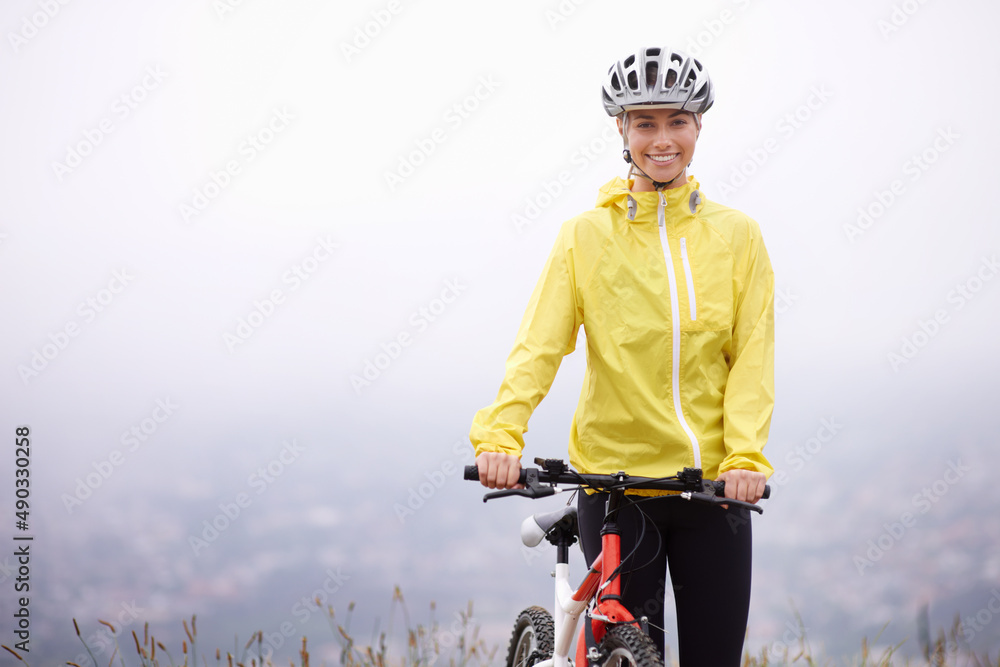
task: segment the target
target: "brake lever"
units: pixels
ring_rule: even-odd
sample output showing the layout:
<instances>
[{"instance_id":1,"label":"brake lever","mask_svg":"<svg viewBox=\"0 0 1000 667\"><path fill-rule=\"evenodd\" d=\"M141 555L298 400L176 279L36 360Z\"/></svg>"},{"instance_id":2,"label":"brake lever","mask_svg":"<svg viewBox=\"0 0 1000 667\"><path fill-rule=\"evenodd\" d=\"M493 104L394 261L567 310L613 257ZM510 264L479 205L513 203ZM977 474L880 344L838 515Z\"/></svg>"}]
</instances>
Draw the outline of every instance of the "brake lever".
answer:
<instances>
[{"instance_id":1,"label":"brake lever","mask_svg":"<svg viewBox=\"0 0 1000 667\"><path fill-rule=\"evenodd\" d=\"M763 510L760 506L742 501L717 496L713 493L707 492L691 492L685 491L679 495L686 500L695 500L709 504L716 505L724 505L722 504L732 505L756 512L763 515Z\"/></svg>"},{"instance_id":2,"label":"brake lever","mask_svg":"<svg viewBox=\"0 0 1000 667\"><path fill-rule=\"evenodd\" d=\"M483 500L484 503L491 499L511 496L515 495L530 498L539 498L553 495L559 490L554 487L548 486L527 486L526 488L520 489L507 489L488 493L484 495Z\"/></svg>"},{"instance_id":3,"label":"brake lever","mask_svg":"<svg viewBox=\"0 0 1000 667\"><path fill-rule=\"evenodd\" d=\"M485 494L483 500L484 503L491 499L516 495L531 498L539 498L549 496L560 491L556 487L542 485L539 481L538 470L529 468L524 470L524 488L520 489L506 489Z\"/></svg>"}]
</instances>

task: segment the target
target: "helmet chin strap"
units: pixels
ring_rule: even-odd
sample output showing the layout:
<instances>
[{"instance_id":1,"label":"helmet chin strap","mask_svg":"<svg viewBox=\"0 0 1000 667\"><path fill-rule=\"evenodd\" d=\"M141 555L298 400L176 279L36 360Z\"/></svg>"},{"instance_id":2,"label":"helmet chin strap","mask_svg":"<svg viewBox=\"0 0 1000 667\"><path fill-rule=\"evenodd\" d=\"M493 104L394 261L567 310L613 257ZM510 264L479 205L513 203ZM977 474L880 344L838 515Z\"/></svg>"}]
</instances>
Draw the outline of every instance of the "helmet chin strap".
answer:
<instances>
[{"instance_id":1,"label":"helmet chin strap","mask_svg":"<svg viewBox=\"0 0 1000 667\"><path fill-rule=\"evenodd\" d=\"M623 150L623 157L625 161L631 165L628 176L630 176L634 173L645 178L650 181L656 190L659 191L664 189L674 182L684 174L686 170L682 169L673 179L665 182L660 182L655 180L643 171L633 160L629 149Z\"/></svg>"}]
</instances>

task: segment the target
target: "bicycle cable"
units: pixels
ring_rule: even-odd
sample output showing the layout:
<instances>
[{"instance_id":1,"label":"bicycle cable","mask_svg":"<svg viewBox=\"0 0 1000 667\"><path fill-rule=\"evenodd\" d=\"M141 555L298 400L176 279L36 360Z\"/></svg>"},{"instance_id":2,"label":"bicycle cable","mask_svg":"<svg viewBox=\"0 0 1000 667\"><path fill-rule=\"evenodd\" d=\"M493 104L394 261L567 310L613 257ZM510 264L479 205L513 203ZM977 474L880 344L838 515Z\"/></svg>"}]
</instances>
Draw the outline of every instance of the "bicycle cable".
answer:
<instances>
[{"instance_id":1,"label":"bicycle cable","mask_svg":"<svg viewBox=\"0 0 1000 667\"><path fill-rule=\"evenodd\" d=\"M624 576L645 568L656 561L663 547L663 537L659 528L649 515L638 505L642 502L660 497L656 496L637 501L635 500L630 500L630 506L635 507L642 520L641 529L639 536L632 550L626 558L622 559L619 566L613 574L622 577L624 582ZM632 559L638 550L644 539L647 523L652 524L654 530L657 538L657 547L651 558L641 565L624 571L618 572L628 560ZM628 587L627 582L622 591L623 596Z\"/></svg>"}]
</instances>

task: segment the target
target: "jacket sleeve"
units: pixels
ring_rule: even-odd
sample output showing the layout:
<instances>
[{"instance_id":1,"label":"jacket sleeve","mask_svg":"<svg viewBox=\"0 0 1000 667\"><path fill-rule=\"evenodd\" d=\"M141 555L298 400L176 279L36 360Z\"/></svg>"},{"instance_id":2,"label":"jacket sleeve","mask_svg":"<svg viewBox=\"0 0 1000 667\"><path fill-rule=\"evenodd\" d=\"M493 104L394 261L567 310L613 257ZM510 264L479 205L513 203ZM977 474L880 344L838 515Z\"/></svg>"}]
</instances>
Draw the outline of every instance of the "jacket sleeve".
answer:
<instances>
[{"instance_id":1,"label":"jacket sleeve","mask_svg":"<svg viewBox=\"0 0 1000 667\"><path fill-rule=\"evenodd\" d=\"M742 285L737 285L735 318L730 349L729 374L723 401L725 457L719 468L720 473L732 469L756 470L770 476L774 470L762 452L767 439L774 402L774 276L759 228L755 222L750 221L750 234L747 246L739 259L736 276L742 276Z\"/></svg>"},{"instance_id":2,"label":"jacket sleeve","mask_svg":"<svg viewBox=\"0 0 1000 667\"><path fill-rule=\"evenodd\" d=\"M572 226L566 222L561 230L531 297L520 326L514 346L506 362L506 372L494 404L477 411L469 434L477 456L483 452L501 452L519 456L524 446L523 436L532 412L548 392L563 358L575 349L577 336L583 317L582 308L577 299L576 274L571 238Z\"/></svg>"}]
</instances>

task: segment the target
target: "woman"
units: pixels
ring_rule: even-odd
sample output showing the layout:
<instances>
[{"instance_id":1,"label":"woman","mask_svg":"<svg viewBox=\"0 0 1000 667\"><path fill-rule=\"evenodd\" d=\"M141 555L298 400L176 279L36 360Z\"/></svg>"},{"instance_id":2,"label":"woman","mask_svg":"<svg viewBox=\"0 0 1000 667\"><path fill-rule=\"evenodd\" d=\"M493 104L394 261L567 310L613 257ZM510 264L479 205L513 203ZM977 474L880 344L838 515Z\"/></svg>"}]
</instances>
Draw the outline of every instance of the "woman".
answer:
<instances>
[{"instance_id":1,"label":"woman","mask_svg":"<svg viewBox=\"0 0 1000 667\"><path fill-rule=\"evenodd\" d=\"M616 118L630 169L627 179L616 178L601 187L596 208L565 222L530 300L496 401L476 414L470 435L483 485L500 489L516 486L529 416L549 389L563 356L574 350L580 325L587 334L587 373L570 431L569 460L580 473L609 474L622 470L642 477L670 476L685 467L703 468L705 478L726 481L726 497L756 503L773 469L763 454L773 405L773 275L758 225L744 214L707 200L688 171L704 114L714 103L713 83L699 62L683 53L664 48L644 48L613 64L602 89L605 111ZM676 603L681 665L739 665L750 597L751 527L745 512L688 503L671 495L627 507L621 518L623 554L630 554L641 525L640 510L656 525L663 539L646 538L626 566L623 601L636 617L649 616L651 638L663 652L663 600L667 565ZM582 495L579 500L580 532L587 562L599 553L604 504L602 494Z\"/></svg>"}]
</instances>

